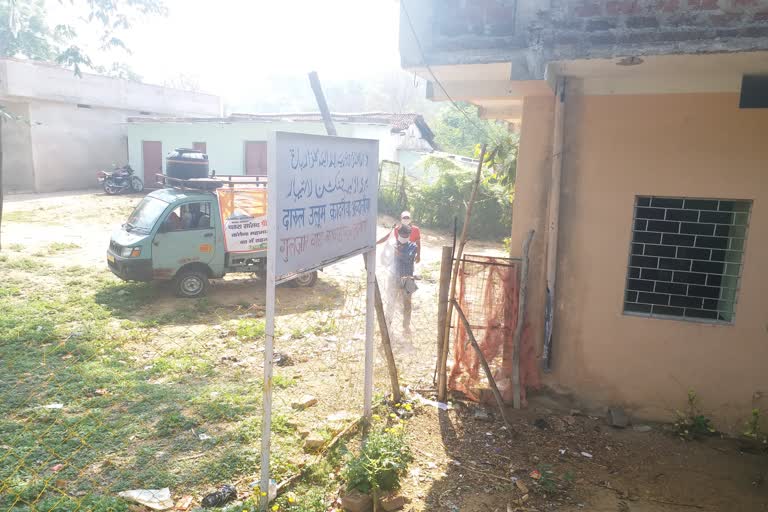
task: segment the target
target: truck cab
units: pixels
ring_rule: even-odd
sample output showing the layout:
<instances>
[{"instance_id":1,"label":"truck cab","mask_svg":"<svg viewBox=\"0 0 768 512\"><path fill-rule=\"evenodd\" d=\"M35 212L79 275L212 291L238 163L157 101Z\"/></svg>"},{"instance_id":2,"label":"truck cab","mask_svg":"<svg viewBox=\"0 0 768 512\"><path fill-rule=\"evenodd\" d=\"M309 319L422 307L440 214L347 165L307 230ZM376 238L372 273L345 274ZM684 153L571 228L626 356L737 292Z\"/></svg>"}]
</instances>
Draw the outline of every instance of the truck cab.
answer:
<instances>
[{"instance_id":1,"label":"truck cab","mask_svg":"<svg viewBox=\"0 0 768 512\"><path fill-rule=\"evenodd\" d=\"M194 299L205 294L209 286L209 279L222 277L229 272L248 272L263 276L266 271L266 248L244 252L226 252L218 197L214 191L177 187L156 190L144 197L123 225L112 234L107 254L108 269L123 280L135 281L172 280L177 296ZM317 279L317 272L299 275L291 284L295 286L313 286Z\"/></svg>"}]
</instances>

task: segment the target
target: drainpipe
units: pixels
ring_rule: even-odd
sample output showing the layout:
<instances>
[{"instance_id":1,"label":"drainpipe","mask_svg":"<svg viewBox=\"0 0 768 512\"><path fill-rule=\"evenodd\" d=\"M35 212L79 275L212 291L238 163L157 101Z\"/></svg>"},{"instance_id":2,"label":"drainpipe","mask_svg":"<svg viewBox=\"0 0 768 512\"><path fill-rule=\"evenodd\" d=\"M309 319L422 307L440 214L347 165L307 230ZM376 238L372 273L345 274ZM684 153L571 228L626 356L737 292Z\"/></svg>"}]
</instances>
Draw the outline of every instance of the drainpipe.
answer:
<instances>
[{"instance_id":1,"label":"drainpipe","mask_svg":"<svg viewBox=\"0 0 768 512\"><path fill-rule=\"evenodd\" d=\"M565 77L557 77L556 81L552 165L548 204L547 237L546 268L546 282L545 329L542 356L544 372L551 372L552 356L552 335L553 331L557 265L557 249L559 225L559 211L560 207L564 136L564 121L565 93L566 81Z\"/></svg>"}]
</instances>

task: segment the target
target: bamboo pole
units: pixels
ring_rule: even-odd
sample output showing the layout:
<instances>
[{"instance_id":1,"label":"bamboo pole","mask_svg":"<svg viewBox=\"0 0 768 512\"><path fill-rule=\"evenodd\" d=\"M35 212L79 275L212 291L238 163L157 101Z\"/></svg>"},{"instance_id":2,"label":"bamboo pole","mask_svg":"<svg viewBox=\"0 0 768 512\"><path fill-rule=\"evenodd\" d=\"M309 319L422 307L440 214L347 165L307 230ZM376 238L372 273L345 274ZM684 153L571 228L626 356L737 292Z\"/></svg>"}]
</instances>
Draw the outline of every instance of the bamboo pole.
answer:
<instances>
[{"instance_id":1,"label":"bamboo pole","mask_svg":"<svg viewBox=\"0 0 768 512\"><path fill-rule=\"evenodd\" d=\"M489 366L475 338L470 325L463 311L455 298L452 302L466 330L470 342L477 354L479 360L484 370L487 379L490 385L502 418L507 427L512 428L506 416L503 400L497 386Z\"/></svg>"},{"instance_id":2,"label":"bamboo pole","mask_svg":"<svg viewBox=\"0 0 768 512\"><path fill-rule=\"evenodd\" d=\"M382 344L387 362L389 375L394 403L400 403L402 400L399 382L398 372L392 349L391 342L386 321L380 290L377 280L374 282L375 292L375 305L376 313Z\"/></svg>"},{"instance_id":3,"label":"bamboo pole","mask_svg":"<svg viewBox=\"0 0 768 512\"><path fill-rule=\"evenodd\" d=\"M433 380L434 385L440 367L441 355L441 349L445 333L448 307L452 266L453 247L449 246L443 246L442 252L439 283L437 333L437 339L436 350L437 358Z\"/></svg>"},{"instance_id":4,"label":"bamboo pole","mask_svg":"<svg viewBox=\"0 0 768 512\"><path fill-rule=\"evenodd\" d=\"M515 409L521 409L521 398L522 392L520 382L520 361L521 339L524 326L528 279L529 251L531 242L534 235L534 230L530 230L523 244L522 262L521 267L518 295L518 305L517 320L514 333L513 340L512 371L513 395L513 405Z\"/></svg>"},{"instance_id":5,"label":"bamboo pole","mask_svg":"<svg viewBox=\"0 0 768 512\"><path fill-rule=\"evenodd\" d=\"M452 273L450 295L450 300L446 317L445 326L439 361L438 382L438 401L445 402L447 397L447 377L446 373L447 359L449 350L450 328L455 300L458 272L459 266L454 263ZM457 251L454 257L454 262L461 258L467 238L472 209L478 191L487 145L484 143L481 148L480 156L472 191L467 208Z\"/></svg>"}]
</instances>

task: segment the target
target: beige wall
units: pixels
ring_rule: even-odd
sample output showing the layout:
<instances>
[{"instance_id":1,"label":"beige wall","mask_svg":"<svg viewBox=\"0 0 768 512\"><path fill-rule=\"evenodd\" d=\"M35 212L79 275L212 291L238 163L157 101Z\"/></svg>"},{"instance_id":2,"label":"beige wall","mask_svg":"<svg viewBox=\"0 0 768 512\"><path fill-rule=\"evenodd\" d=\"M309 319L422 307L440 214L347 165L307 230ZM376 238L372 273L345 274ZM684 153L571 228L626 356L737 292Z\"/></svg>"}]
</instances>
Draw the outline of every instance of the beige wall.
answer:
<instances>
[{"instance_id":1,"label":"beige wall","mask_svg":"<svg viewBox=\"0 0 768 512\"><path fill-rule=\"evenodd\" d=\"M3 108L15 119L3 119L2 124L3 176L4 191L32 191L34 187L34 171L30 129L30 120L29 105L25 103L15 103L3 102Z\"/></svg>"},{"instance_id":2,"label":"beige wall","mask_svg":"<svg viewBox=\"0 0 768 512\"><path fill-rule=\"evenodd\" d=\"M96 172L103 169L111 169L112 164L123 165L127 163L127 143L124 121L127 115L124 111L101 108L80 108L73 104L37 101L30 106L31 129L35 170L35 191L42 192L97 187Z\"/></svg>"},{"instance_id":3,"label":"beige wall","mask_svg":"<svg viewBox=\"0 0 768 512\"><path fill-rule=\"evenodd\" d=\"M572 394L592 407L620 404L640 418L668 420L684 405L688 388L698 392L704 412L714 417L720 429L739 432L753 405L768 409L768 397L753 402L753 394L768 393L768 279L763 263L768 261L768 110L739 110L736 94L680 94L632 96L568 96L567 105L554 344L554 371L546 380L551 386ZM650 195L745 199L754 200L744 258L743 276L733 326L628 316L622 312L635 195ZM546 211L546 186L549 176L549 147L551 135L551 99L526 99L513 223L512 247L519 247L528 228L543 228ZM543 235L535 248L531 285L536 291L529 312L538 341L541 337L543 273Z\"/></svg>"}]
</instances>

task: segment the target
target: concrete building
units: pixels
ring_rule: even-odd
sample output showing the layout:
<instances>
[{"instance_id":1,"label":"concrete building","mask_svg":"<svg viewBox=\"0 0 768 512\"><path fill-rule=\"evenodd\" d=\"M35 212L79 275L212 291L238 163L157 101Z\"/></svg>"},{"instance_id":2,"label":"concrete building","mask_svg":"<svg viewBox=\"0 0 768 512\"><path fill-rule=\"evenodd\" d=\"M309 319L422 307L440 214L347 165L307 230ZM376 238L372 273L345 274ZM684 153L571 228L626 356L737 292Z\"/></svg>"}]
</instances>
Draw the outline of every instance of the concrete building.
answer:
<instances>
[{"instance_id":1,"label":"concrete building","mask_svg":"<svg viewBox=\"0 0 768 512\"><path fill-rule=\"evenodd\" d=\"M222 175L267 175L267 140L270 132L279 131L325 134L325 129L319 114L234 114L225 118L129 118L127 125L129 162L143 177L147 186L154 185L155 175L165 168L164 155L175 148L196 148L208 154L211 169ZM423 154L434 150L434 136L422 117L416 114L373 113L333 114L334 122L340 136L374 139L379 140L380 160L400 161L404 165L412 165Z\"/></svg>"},{"instance_id":2,"label":"concrete building","mask_svg":"<svg viewBox=\"0 0 768 512\"><path fill-rule=\"evenodd\" d=\"M739 432L753 407L768 409L768 318L765 295L768 275L761 265L768 260L768 81L768 0L469 0L447 3L435 0L402 0L400 49L403 67L430 81L429 94L434 100L465 100L480 106L483 116L520 123L520 142L511 244L514 256L519 256L525 235L534 229L527 315L542 365L551 369L542 376L548 388L572 395L587 407L623 406L637 417L669 421L684 404L688 389L697 391L702 409L725 431ZM546 301L553 300L551 338L545 329Z\"/></svg>"},{"instance_id":3,"label":"concrete building","mask_svg":"<svg viewBox=\"0 0 768 512\"><path fill-rule=\"evenodd\" d=\"M79 79L72 71L44 63L2 58L0 62L0 105L16 119L2 122L5 190L45 192L96 186L96 171L127 163L126 120L129 116L181 115L215 116L220 114L220 101L218 97L206 94L183 91L101 76L85 74Z\"/></svg>"}]
</instances>

